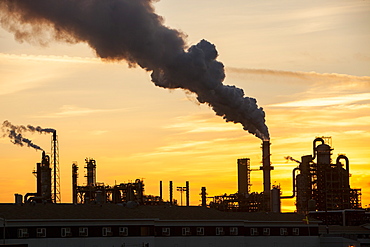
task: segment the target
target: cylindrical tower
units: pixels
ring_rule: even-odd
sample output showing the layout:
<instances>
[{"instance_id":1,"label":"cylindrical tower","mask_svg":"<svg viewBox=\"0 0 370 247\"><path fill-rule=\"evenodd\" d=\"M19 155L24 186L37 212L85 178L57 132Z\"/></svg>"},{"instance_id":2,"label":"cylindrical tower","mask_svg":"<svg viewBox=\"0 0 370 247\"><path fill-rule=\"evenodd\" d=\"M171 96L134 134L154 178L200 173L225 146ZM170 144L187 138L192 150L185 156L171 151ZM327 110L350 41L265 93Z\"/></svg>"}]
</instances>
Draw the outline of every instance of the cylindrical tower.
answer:
<instances>
[{"instance_id":1,"label":"cylindrical tower","mask_svg":"<svg viewBox=\"0 0 370 247\"><path fill-rule=\"evenodd\" d=\"M202 187L201 190L201 195L202 207L206 207L207 206L206 195L207 195L206 191L206 187Z\"/></svg>"},{"instance_id":2,"label":"cylindrical tower","mask_svg":"<svg viewBox=\"0 0 370 247\"><path fill-rule=\"evenodd\" d=\"M170 204L174 203L173 202L173 182L171 181L169 181L169 196Z\"/></svg>"},{"instance_id":3,"label":"cylindrical tower","mask_svg":"<svg viewBox=\"0 0 370 247\"><path fill-rule=\"evenodd\" d=\"M161 203L163 199L162 186L162 181L160 181L160 199Z\"/></svg>"},{"instance_id":4,"label":"cylindrical tower","mask_svg":"<svg viewBox=\"0 0 370 247\"><path fill-rule=\"evenodd\" d=\"M271 191L271 211L275 213L279 213L281 212L281 208L280 191L280 187L276 186L277 187L273 187L273 189Z\"/></svg>"},{"instance_id":5,"label":"cylindrical tower","mask_svg":"<svg viewBox=\"0 0 370 247\"><path fill-rule=\"evenodd\" d=\"M330 146L326 144L319 144L315 149L317 160L316 164L317 174L316 172L317 177L316 186L317 186L316 191L314 191L315 198L317 205L317 210L325 211L332 208L329 204L330 198L334 197L332 193L333 189L331 166L331 150L332 150Z\"/></svg>"},{"instance_id":6,"label":"cylindrical tower","mask_svg":"<svg viewBox=\"0 0 370 247\"><path fill-rule=\"evenodd\" d=\"M189 206L190 204L190 192L189 181L186 181L186 206Z\"/></svg>"},{"instance_id":7,"label":"cylindrical tower","mask_svg":"<svg viewBox=\"0 0 370 247\"><path fill-rule=\"evenodd\" d=\"M244 159L239 159L237 160L238 170L238 194L243 194L245 197L249 192L250 181L249 177L250 163L250 159L248 158L242 158Z\"/></svg>"},{"instance_id":8,"label":"cylindrical tower","mask_svg":"<svg viewBox=\"0 0 370 247\"><path fill-rule=\"evenodd\" d=\"M317 164L328 166L330 166L331 162L331 152L332 150L329 145L325 144L320 144L315 148L317 156Z\"/></svg>"},{"instance_id":9,"label":"cylindrical tower","mask_svg":"<svg viewBox=\"0 0 370 247\"><path fill-rule=\"evenodd\" d=\"M42 159L41 163L37 163L37 196L43 199L41 200L44 201L51 202L52 189L51 188L51 176L50 159L48 155L45 155L45 154L44 150L42 154Z\"/></svg>"},{"instance_id":10,"label":"cylindrical tower","mask_svg":"<svg viewBox=\"0 0 370 247\"><path fill-rule=\"evenodd\" d=\"M297 195L296 202L297 212L302 214L306 214L309 211L308 206L308 201L311 199L312 195L311 175L310 170L310 165L312 160L312 156L311 155L301 156L301 162L299 166L300 174L296 176Z\"/></svg>"},{"instance_id":11,"label":"cylindrical tower","mask_svg":"<svg viewBox=\"0 0 370 247\"><path fill-rule=\"evenodd\" d=\"M263 210L268 212L271 211L270 199L271 197L270 192L271 194L271 170L274 168L271 166L270 157L270 141L266 140L264 140L262 144L262 167L259 168L264 171L263 172L263 185L264 191L263 189L264 201L264 208Z\"/></svg>"},{"instance_id":12,"label":"cylindrical tower","mask_svg":"<svg viewBox=\"0 0 370 247\"><path fill-rule=\"evenodd\" d=\"M78 168L77 163L73 163L72 166L72 195L73 203L76 204L77 202L77 194L78 178Z\"/></svg>"},{"instance_id":13,"label":"cylindrical tower","mask_svg":"<svg viewBox=\"0 0 370 247\"><path fill-rule=\"evenodd\" d=\"M86 173L87 182L87 186L95 186L96 184L96 161L93 159L86 158L85 160L86 164L87 174Z\"/></svg>"}]
</instances>

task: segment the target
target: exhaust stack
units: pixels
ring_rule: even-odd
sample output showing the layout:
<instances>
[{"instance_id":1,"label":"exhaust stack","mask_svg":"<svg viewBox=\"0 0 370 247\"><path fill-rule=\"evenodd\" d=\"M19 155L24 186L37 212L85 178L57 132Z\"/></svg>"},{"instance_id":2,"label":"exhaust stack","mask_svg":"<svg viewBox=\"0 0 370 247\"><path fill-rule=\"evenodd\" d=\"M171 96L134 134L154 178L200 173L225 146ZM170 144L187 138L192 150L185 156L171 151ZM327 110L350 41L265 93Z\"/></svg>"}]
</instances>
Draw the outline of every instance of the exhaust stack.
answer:
<instances>
[{"instance_id":1,"label":"exhaust stack","mask_svg":"<svg viewBox=\"0 0 370 247\"><path fill-rule=\"evenodd\" d=\"M271 145L269 140L264 140L262 144L262 165L259 170L263 170L263 181L264 207L264 211L271 211L270 201L271 195L271 170L273 170L273 167L271 166L270 155L270 145Z\"/></svg>"}]
</instances>

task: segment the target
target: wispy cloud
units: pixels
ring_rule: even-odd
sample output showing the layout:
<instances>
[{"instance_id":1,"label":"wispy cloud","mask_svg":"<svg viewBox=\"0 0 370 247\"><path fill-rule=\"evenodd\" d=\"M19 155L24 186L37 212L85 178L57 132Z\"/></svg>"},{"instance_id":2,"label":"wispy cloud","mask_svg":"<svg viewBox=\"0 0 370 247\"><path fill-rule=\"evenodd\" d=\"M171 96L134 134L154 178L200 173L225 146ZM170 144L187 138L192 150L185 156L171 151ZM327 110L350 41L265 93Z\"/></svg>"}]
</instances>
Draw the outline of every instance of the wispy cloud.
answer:
<instances>
[{"instance_id":1,"label":"wispy cloud","mask_svg":"<svg viewBox=\"0 0 370 247\"><path fill-rule=\"evenodd\" d=\"M46 81L53 77L52 73L39 75L41 74L35 75L36 74L30 72L28 73L24 71L20 75L19 73L9 74L2 74L3 77L1 78L0 83L0 95L5 95L10 94L29 89L37 87L41 85Z\"/></svg>"},{"instance_id":2,"label":"wispy cloud","mask_svg":"<svg viewBox=\"0 0 370 247\"><path fill-rule=\"evenodd\" d=\"M168 158L172 156L180 156L193 157L199 155L211 155L217 153L221 153L225 148L225 143L232 142L233 138L227 139L229 138L219 138L205 141L175 141L163 146L157 148L151 152L143 153L137 153L131 157L145 157L158 156L158 157L162 156Z\"/></svg>"},{"instance_id":3,"label":"wispy cloud","mask_svg":"<svg viewBox=\"0 0 370 247\"><path fill-rule=\"evenodd\" d=\"M328 80L339 82L348 81L357 81L366 83L370 88L370 76L357 76L344 74L332 73L321 73L313 72L291 71L274 70L264 69L256 69L244 68L226 67L226 71L230 73L242 74L249 75L269 75L281 77L287 77L298 78L308 80L313 80L317 81Z\"/></svg>"},{"instance_id":4,"label":"wispy cloud","mask_svg":"<svg viewBox=\"0 0 370 247\"><path fill-rule=\"evenodd\" d=\"M60 111L58 112L47 114L45 115L37 116L37 118L63 118L80 116L84 116L92 114L101 113L105 113L122 111L126 111L129 109L96 109L79 107L71 105L63 105L60 109Z\"/></svg>"},{"instance_id":5,"label":"wispy cloud","mask_svg":"<svg viewBox=\"0 0 370 247\"><path fill-rule=\"evenodd\" d=\"M39 87L45 83L53 79L62 77L71 72L71 70L64 70L60 66L70 64L72 63L81 64L103 63L101 60L94 58L68 57L69 56L50 56L20 55L0 53L0 72L1 76L0 81L0 95L4 95L16 93L21 91ZM44 66L39 66L41 62ZM63 70L62 74L59 72Z\"/></svg>"},{"instance_id":6,"label":"wispy cloud","mask_svg":"<svg viewBox=\"0 0 370 247\"><path fill-rule=\"evenodd\" d=\"M109 130L95 130L90 132L91 134L92 135L96 136L103 135L109 132L107 131Z\"/></svg>"},{"instance_id":7,"label":"wispy cloud","mask_svg":"<svg viewBox=\"0 0 370 247\"><path fill-rule=\"evenodd\" d=\"M274 104L269 105L269 106L276 107L313 107L324 106L341 105L354 103L354 102L370 100L370 93L363 93L361 94L354 94L341 96L333 97L315 98L311 99L301 100L289 102Z\"/></svg>"},{"instance_id":8,"label":"wispy cloud","mask_svg":"<svg viewBox=\"0 0 370 247\"><path fill-rule=\"evenodd\" d=\"M45 55L36 55L20 54L22 55L12 54L0 53L0 59L22 60L31 61L57 62L70 63L102 63L102 59L85 57L77 57L65 56Z\"/></svg>"},{"instance_id":9,"label":"wispy cloud","mask_svg":"<svg viewBox=\"0 0 370 247\"><path fill-rule=\"evenodd\" d=\"M214 117L210 114L204 115L206 114L192 114L194 115L189 115L176 118L174 123L164 126L165 129L180 129L188 133L200 133L215 132L236 131L240 131L240 126L236 125L237 124L226 123L222 121L218 118Z\"/></svg>"}]
</instances>

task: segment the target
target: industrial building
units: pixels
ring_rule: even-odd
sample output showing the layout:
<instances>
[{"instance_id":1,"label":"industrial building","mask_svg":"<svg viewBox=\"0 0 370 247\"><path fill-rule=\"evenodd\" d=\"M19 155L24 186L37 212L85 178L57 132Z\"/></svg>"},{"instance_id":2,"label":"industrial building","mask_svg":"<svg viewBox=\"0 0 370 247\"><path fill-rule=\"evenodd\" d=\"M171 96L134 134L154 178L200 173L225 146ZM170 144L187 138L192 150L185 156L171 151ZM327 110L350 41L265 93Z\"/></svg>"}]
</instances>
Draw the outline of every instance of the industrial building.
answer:
<instances>
[{"instance_id":1,"label":"industrial building","mask_svg":"<svg viewBox=\"0 0 370 247\"><path fill-rule=\"evenodd\" d=\"M361 189L352 189L350 186L349 160L345 155L341 154L336 158L336 162L332 164L332 149L329 144L332 141L330 137L314 138L313 145L313 155L302 156L301 161L296 160L288 156L286 158L299 163L298 167L294 168L292 173L293 191L291 196L281 196L280 189L278 186L271 186L271 178L270 172L273 168L270 162L270 142L264 141L262 145L262 165L259 169L263 171L263 193L250 192L250 172L254 170L250 168L250 158L238 159L238 192L234 194L217 196L212 197L213 201L210 206L221 210L230 211L244 211L248 212L265 211L280 212L280 201L283 199L296 198L296 203L297 213L307 214L311 211L324 211L354 209L361 209ZM341 163L344 159L345 164Z\"/></svg>"},{"instance_id":2,"label":"industrial building","mask_svg":"<svg viewBox=\"0 0 370 247\"><path fill-rule=\"evenodd\" d=\"M36 170L36 192L28 193L24 196L15 193L15 203L0 204L0 219L3 223L0 229L0 237L4 244L25 244L29 246L187 246L316 246L329 247L333 246L358 247L370 246L370 214L361 208L361 189L351 189L349 181L349 159L341 154L332 165L330 138L316 138L313 142L313 155L302 156L301 161L288 157L299 164L292 172L293 192L292 196L281 196L279 186L271 186L271 180L270 141L262 141L262 165L259 170L263 170L263 189L261 193L251 192L250 171L250 158L237 159L238 181L238 191L234 194L208 197L205 186L201 188L201 206L189 206L189 180L184 187L176 187L178 191L186 193L186 206L180 206L173 198L173 182L169 183L169 201L162 198L162 181L160 181L160 196L145 195L144 182L138 178L133 182L116 184L112 186L96 182L96 161L91 158L85 158L86 182L83 186L78 183L78 163L72 163L72 204L60 204L60 193L58 187L58 148L56 131L52 138L52 160L44 151ZM296 213L280 213L280 202L287 198L296 198ZM211 198L210 204L206 201Z\"/></svg>"},{"instance_id":3,"label":"industrial building","mask_svg":"<svg viewBox=\"0 0 370 247\"><path fill-rule=\"evenodd\" d=\"M164 247L169 246L242 246L296 246L300 245L310 247L319 246L319 221L312 220L309 225L302 221L302 215L291 213L280 214L259 212L260 213L230 213L202 207L184 207L164 205L158 206L140 206L132 208L118 204L107 203L103 204L36 204L10 205L0 205L0 212L5 212L6 222L6 243L27 243L31 246L45 247L50 246L156 246Z\"/></svg>"}]
</instances>

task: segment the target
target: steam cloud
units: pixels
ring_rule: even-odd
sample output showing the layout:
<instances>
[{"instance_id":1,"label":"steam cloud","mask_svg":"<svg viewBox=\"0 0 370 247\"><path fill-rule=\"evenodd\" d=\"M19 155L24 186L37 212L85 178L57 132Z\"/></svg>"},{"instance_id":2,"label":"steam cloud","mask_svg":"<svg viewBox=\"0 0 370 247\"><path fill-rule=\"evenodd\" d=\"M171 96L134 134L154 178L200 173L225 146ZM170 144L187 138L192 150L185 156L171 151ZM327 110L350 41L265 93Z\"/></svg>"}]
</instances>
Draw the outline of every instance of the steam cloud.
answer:
<instances>
[{"instance_id":1,"label":"steam cloud","mask_svg":"<svg viewBox=\"0 0 370 247\"><path fill-rule=\"evenodd\" d=\"M21 42L25 41L44 45L54 40L72 43L85 42L94 49L97 55L105 60L126 60L130 66L138 65L145 70L150 71L152 80L157 86L170 89L181 88L197 94L197 101L207 104L215 111L216 115L222 116L227 122L241 123L245 130L264 140L270 139L265 120L265 114L262 108L258 107L255 99L244 96L243 90L234 86L222 85L225 77L223 64L216 60L218 53L214 45L205 40L203 40L187 49L184 39L185 35L181 32L167 27L163 25L163 18L155 13L153 5L154 0L0 0L1 25L14 34L16 39Z\"/></svg>"},{"instance_id":2,"label":"steam cloud","mask_svg":"<svg viewBox=\"0 0 370 247\"><path fill-rule=\"evenodd\" d=\"M2 125L3 137L7 136L10 138L11 142L17 145L23 146L26 145L33 148L37 150L43 150L41 147L33 143L32 142L32 141L28 139L23 137L22 134L24 132L30 132L47 133L51 133L55 132L55 130L51 128L42 128L39 126L36 127L29 125L26 126L20 125L17 126L12 124L9 121L5 120Z\"/></svg>"}]
</instances>

